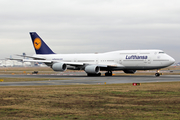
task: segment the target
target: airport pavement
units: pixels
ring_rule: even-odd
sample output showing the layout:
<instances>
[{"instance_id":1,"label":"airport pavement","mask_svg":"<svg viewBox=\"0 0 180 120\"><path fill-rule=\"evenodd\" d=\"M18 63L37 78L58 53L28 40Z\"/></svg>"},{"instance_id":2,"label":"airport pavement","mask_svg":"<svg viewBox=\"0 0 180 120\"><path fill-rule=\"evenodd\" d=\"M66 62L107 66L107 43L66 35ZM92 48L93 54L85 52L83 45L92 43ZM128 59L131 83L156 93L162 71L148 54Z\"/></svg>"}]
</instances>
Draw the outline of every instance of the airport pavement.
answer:
<instances>
[{"instance_id":1,"label":"airport pavement","mask_svg":"<svg viewBox=\"0 0 180 120\"><path fill-rule=\"evenodd\" d=\"M159 77L151 76L133 76L129 75L113 76L108 77L104 76L98 77L88 77L85 75L70 75L66 74L68 75L0 75L0 78L57 78L57 80L52 80L38 81L19 82L0 82L0 86L32 86L51 85L77 85L90 84L94 84L101 85L106 83L107 84L111 84L128 83L139 83L158 82L169 82L180 81L180 75L163 75ZM67 80L58 80L60 78L64 78Z\"/></svg>"}]
</instances>

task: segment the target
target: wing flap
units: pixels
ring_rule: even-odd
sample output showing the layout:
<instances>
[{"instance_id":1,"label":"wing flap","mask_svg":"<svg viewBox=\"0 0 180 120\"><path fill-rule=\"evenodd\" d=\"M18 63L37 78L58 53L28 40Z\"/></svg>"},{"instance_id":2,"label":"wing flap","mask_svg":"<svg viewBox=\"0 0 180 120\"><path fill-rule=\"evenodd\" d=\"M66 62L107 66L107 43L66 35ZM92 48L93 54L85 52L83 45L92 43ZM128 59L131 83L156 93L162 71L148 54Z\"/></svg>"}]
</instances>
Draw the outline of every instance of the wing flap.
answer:
<instances>
[{"instance_id":1,"label":"wing flap","mask_svg":"<svg viewBox=\"0 0 180 120\"><path fill-rule=\"evenodd\" d=\"M102 67L125 67L121 64L120 64L112 62L113 63L101 63L97 64L97 66Z\"/></svg>"},{"instance_id":2,"label":"wing flap","mask_svg":"<svg viewBox=\"0 0 180 120\"><path fill-rule=\"evenodd\" d=\"M67 65L78 66L84 65L84 63L82 62L61 62L67 64Z\"/></svg>"},{"instance_id":3,"label":"wing flap","mask_svg":"<svg viewBox=\"0 0 180 120\"><path fill-rule=\"evenodd\" d=\"M48 63L52 63L52 61L48 60L33 60L23 59L23 62L35 62Z\"/></svg>"}]
</instances>

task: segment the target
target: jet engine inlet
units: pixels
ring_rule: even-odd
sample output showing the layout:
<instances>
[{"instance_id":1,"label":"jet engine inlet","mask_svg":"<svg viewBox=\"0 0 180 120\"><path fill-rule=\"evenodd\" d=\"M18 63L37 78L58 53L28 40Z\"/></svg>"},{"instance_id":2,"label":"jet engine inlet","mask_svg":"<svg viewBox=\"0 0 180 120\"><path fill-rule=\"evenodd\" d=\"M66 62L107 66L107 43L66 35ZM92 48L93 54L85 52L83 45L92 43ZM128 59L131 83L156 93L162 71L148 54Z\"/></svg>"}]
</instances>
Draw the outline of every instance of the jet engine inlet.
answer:
<instances>
[{"instance_id":1,"label":"jet engine inlet","mask_svg":"<svg viewBox=\"0 0 180 120\"><path fill-rule=\"evenodd\" d=\"M65 71L67 69L67 65L63 63L55 63L52 65L52 69L55 71Z\"/></svg>"},{"instance_id":2,"label":"jet engine inlet","mask_svg":"<svg viewBox=\"0 0 180 120\"><path fill-rule=\"evenodd\" d=\"M85 72L89 74L98 74L100 70L100 68L98 66L94 65L89 65L85 67Z\"/></svg>"}]
</instances>

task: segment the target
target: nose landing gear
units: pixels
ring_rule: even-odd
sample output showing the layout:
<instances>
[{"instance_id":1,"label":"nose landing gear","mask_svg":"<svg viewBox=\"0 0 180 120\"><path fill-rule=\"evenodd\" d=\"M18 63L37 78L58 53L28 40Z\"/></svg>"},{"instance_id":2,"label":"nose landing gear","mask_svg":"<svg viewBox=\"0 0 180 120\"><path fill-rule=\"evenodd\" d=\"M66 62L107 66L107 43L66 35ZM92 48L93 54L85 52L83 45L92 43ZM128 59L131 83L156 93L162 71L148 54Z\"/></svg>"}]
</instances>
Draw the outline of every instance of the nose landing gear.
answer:
<instances>
[{"instance_id":1,"label":"nose landing gear","mask_svg":"<svg viewBox=\"0 0 180 120\"><path fill-rule=\"evenodd\" d=\"M163 74L159 72L161 71L159 70L157 70L157 72L155 74L156 77L158 77Z\"/></svg>"},{"instance_id":2,"label":"nose landing gear","mask_svg":"<svg viewBox=\"0 0 180 120\"><path fill-rule=\"evenodd\" d=\"M160 73L155 73L155 76L158 77L160 76Z\"/></svg>"}]
</instances>

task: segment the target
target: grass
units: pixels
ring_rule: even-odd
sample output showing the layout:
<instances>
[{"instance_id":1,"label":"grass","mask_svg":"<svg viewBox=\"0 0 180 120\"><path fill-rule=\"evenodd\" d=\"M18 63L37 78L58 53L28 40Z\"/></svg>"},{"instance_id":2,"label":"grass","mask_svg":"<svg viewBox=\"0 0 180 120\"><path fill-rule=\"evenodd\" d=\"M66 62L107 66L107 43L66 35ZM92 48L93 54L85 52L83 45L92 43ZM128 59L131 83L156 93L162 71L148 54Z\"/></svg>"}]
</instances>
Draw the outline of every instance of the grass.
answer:
<instances>
[{"instance_id":1,"label":"grass","mask_svg":"<svg viewBox=\"0 0 180 120\"><path fill-rule=\"evenodd\" d=\"M132 84L101 85L83 85L61 86L42 86L10 87L0 87L0 119L5 120L17 120L21 119L38 120L46 120L53 119L51 120L67 119L71 120L73 119L77 119L81 120L88 119L106 120L111 119L117 120L122 119L133 120L146 119L144 120L155 119L159 120L170 119L180 119L180 82L169 82L167 83L144 83L139 86L132 86ZM34 71L39 71L40 74L52 74L56 73L49 68L0 68L0 74L30 74ZM35 81L48 80L57 80L57 78L0 78L7 82ZM143 73L139 72L134 75L154 75L154 73ZM179 70L180 67L170 67L165 70ZM164 73L167 74L180 74L178 73ZM115 75L126 75L122 73ZM63 78L58 78L59 80Z\"/></svg>"},{"instance_id":2,"label":"grass","mask_svg":"<svg viewBox=\"0 0 180 120\"><path fill-rule=\"evenodd\" d=\"M39 74L54 74L55 73L51 68L47 67L1 67L0 70L0 74L31 74L33 73L31 72L38 71Z\"/></svg>"},{"instance_id":3,"label":"grass","mask_svg":"<svg viewBox=\"0 0 180 120\"><path fill-rule=\"evenodd\" d=\"M115 120L122 119L132 120L146 119L144 120L155 119L161 120L168 119L180 119L180 82L172 82L170 83L145 83L140 86L132 86L132 84L101 85L83 85L61 86L43 86L15 87L0 87L0 119L8 120L12 119L16 120L22 119L39 120L47 120L51 119L55 120L62 119L80 119L78 120L91 119L104 120L111 119Z\"/></svg>"},{"instance_id":4,"label":"grass","mask_svg":"<svg viewBox=\"0 0 180 120\"><path fill-rule=\"evenodd\" d=\"M1 82L2 82L1 80L3 80L3 82L21 82L30 81L38 81L51 80L65 80L68 78L0 78L0 83ZM70 79L69 77L68 79Z\"/></svg>"}]
</instances>

